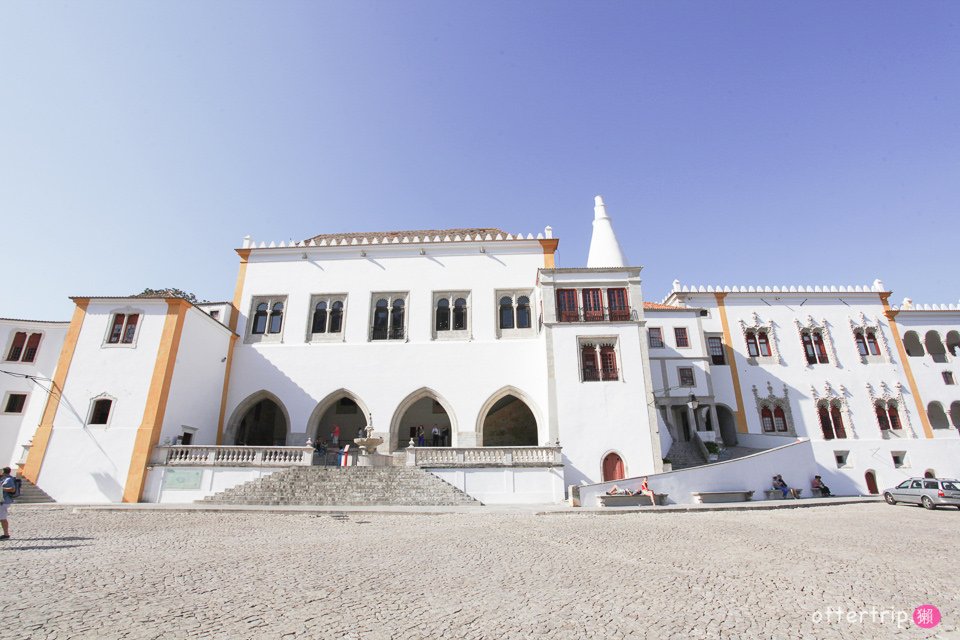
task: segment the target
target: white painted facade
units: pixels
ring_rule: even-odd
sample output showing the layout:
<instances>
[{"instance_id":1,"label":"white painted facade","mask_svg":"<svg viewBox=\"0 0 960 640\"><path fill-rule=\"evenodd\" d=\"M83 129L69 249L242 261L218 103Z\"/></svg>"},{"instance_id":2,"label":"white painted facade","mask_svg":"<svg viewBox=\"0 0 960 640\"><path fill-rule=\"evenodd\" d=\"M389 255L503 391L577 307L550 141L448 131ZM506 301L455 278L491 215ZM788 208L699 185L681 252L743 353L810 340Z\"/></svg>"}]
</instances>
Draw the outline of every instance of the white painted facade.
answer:
<instances>
[{"instance_id":1,"label":"white painted facade","mask_svg":"<svg viewBox=\"0 0 960 640\"><path fill-rule=\"evenodd\" d=\"M62 395L50 424L40 424L48 397L33 390L22 416L1 415L0 452L9 461L18 458L18 446L37 430L25 473L60 502L189 501L266 471L261 469L210 469L178 488L149 454L158 445L299 446L331 438L333 425L341 427L341 443L351 441L367 422L384 441L380 451L393 455L413 444L429 447L435 423L443 432L441 447L562 447L562 468L460 468L433 471L488 503L558 501L569 484L598 484L607 476L654 477L669 483L672 502L690 502L689 492L763 484L771 463L795 486L806 487L816 472L837 493L866 493L869 472L880 490L910 475L960 475L960 309L891 305L878 280L871 287L675 287L663 303L644 303L639 267L628 267L602 200L597 200L588 268L559 268L553 263L557 242L548 226L541 235L510 235L495 229L328 235L289 245L254 243L248 237L237 251L241 261L234 302L191 305L164 298L76 298L83 311L68 324L0 321L7 340L18 326L37 326L46 331L38 357L28 368L50 379L62 377ZM683 448L706 453L712 443L772 451L742 459L662 474L662 459ZM133 340L119 345L108 341L118 313L139 316ZM835 408L843 429L828 434L821 428L819 405ZM875 406L895 407L899 428L884 428ZM91 417L97 400L112 401L109 418L99 425ZM27 378L0 378L4 393L28 383ZM808 360L803 334L818 337L812 365ZM869 332L875 341L864 356L855 334ZM749 336L764 333L767 346L749 353ZM69 370L55 371L59 351L69 356ZM917 347L900 354L908 334L917 336ZM425 428L426 443L416 443L418 425Z\"/></svg>"},{"instance_id":2,"label":"white painted facade","mask_svg":"<svg viewBox=\"0 0 960 640\"><path fill-rule=\"evenodd\" d=\"M44 322L7 319L0 319L0 346L3 350L0 362L0 417L0 466L9 466L13 468L23 455L23 446L29 443L45 407L47 395L57 364L69 322ZM27 353L27 344L33 335L40 335L39 342L33 355Z\"/></svg>"}]
</instances>

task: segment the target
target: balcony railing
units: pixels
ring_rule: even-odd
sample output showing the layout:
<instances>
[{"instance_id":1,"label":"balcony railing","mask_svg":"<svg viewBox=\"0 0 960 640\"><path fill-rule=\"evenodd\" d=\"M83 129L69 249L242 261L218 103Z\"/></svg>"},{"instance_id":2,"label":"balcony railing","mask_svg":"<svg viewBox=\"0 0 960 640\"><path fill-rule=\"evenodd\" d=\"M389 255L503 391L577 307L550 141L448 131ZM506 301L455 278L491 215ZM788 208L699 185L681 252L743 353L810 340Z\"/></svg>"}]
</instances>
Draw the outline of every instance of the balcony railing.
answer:
<instances>
[{"instance_id":1,"label":"balcony railing","mask_svg":"<svg viewBox=\"0 0 960 640\"><path fill-rule=\"evenodd\" d=\"M432 467L436 468L459 467L511 467L524 466L529 467L562 466L561 446L530 447L488 447L458 448L408 447L406 453L406 466Z\"/></svg>"},{"instance_id":2,"label":"balcony railing","mask_svg":"<svg viewBox=\"0 0 960 640\"><path fill-rule=\"evenodd\" d=\"M640 318L636 310L628 307L581 308L576 309L558 309L557 313L559 322L564 323L587 322L621 322L636 321Z\"/></svg>"},{"instance_id":3,"label":"balcony railing","mask_svg":"<svg viewBox=\"0 0 960 640\"><path fill-rule=\"evenodd\" d=\"M583 369L583 381L615 381L619 380L618 373L616 370L605 369L601 370L593 369Z\"/></svg>"},{"instance_id":4,"label":"balcony railing","mask_svg":"<svg viewBox=\"0 0 960 640\"><path fill-rule=\"evenodd\" d=\"M161 466L215 466L246 467L251 466L266 467L309 466L313 463L314 447L298 447L210 446L182 445L178 446L156 446L151 457L151 464Z\"/></svg>"},{"instance_id":5,"label":"balcony railing","mask_svg":"<svg viewBox=\"0 0 960 640\"><path fill-rule=\"evenodd\" d=\"M402 340L406 337L403 326L398 328L393 328L387 329L375 328L371 330L371 340Z\"/></svg>"}]
</instances>

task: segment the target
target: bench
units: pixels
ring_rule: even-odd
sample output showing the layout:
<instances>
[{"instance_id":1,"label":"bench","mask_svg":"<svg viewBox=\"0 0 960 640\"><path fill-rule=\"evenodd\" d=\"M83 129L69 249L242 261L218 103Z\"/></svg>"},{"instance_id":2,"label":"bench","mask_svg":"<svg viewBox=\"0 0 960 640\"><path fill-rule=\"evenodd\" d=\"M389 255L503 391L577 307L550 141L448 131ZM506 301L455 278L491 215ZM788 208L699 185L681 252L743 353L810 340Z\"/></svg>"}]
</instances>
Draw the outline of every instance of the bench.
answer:
<instances>
[{"instance_id":1,"label":"bench","mask_svg":"<svg viewBox=\"0 0 960 640\"><path fill-rule=\"evenodd\" d=\"M811 488L810 493L811 491L811 497L816 498L818 498L823 497L821 489L817 488Z\"/></svg>"},{"instance_id":2,"label":"bench","mask_svg":"<svg viewBox=\"0 0 960 640\"><path fill-rule=\"evenodd\" d=\"M769 500L780 500L785 499L782 490L778 489L771 489L767 490L764 490L765 498ZM802 489L790 488L795 493L797 498L799 498L803 491ZM790 495L788 492L788 498Z\"/></svg>"},{"instance_id":3,"label":"bench","mask_svg":"<svg viewBox=\"0 0 960 640\"><path fill-rule=\"evenodd\" d=\"M694 492L690 493L696 503L711 503L734 502L740 502L751 501L754 491L750 490L732 490L728 491Z\"/></svg>"},{"instance_id":4,"label":"bench","mask_svg":"<svg viewBox=\"0 0 960 640\"><path fill-rule=\"evenodd\" d=\"M637 494L632 495L620 494L614 495L601 495L597 496L600 507L623 507L652 506L649 495ZM656 493L657 505L664 505L668 494Z\"/></svg>"}]
</instances>

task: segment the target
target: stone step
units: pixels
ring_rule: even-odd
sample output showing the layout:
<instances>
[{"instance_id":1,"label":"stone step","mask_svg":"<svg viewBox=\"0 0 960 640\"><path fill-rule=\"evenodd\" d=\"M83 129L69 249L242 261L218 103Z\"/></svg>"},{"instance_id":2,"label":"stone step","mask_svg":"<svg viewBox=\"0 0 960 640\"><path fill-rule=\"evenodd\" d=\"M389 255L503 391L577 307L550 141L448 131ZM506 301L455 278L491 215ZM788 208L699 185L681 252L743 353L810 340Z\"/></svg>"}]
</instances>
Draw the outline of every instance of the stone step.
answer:
<instances>
[{"instance_id":1,"label":"stone step","mask_svg":"<svg viewBox=\"0 0 960 640\"><path fill-rule=\"evenodd\" d=\"M52 503L56 502L48 494L25 478L20 478L21 485L20 490L20 495L15 498L15 504L31 504Z\"/></svg>"},{"instance_id":2,"label":"stone step","mask_svg":"<svg viewBox=\"0 0 960 640\"><path fill-rule=\"evenodd\" d=\"M232 504L335 505L377 505L440 506L481 505L476 500L436 476L414 467L293 467L204 498L202 502Z\"/></svg>"}]
</instances>

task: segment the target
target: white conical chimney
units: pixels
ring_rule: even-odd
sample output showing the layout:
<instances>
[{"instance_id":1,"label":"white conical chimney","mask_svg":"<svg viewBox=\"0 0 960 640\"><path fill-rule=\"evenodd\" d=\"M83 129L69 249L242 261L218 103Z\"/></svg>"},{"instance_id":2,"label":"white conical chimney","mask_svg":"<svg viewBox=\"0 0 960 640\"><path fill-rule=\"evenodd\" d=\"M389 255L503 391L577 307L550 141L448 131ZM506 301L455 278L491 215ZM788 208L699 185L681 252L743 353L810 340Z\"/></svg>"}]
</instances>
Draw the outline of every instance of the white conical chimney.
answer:
<instances>
[{"instance_id":1,"label":"white conical chimney","mask_svg":"<svg viewBox=\"0 0 960 640\"><path fill-rule=\"evenodd\" d=\"M626 260L613 229L611 220L607 214L602 196L597 195L595 199L595 218L593 222L593 230L587 263L587 268L608 267L626 267Z\"/></svg>"}]
</instances>

